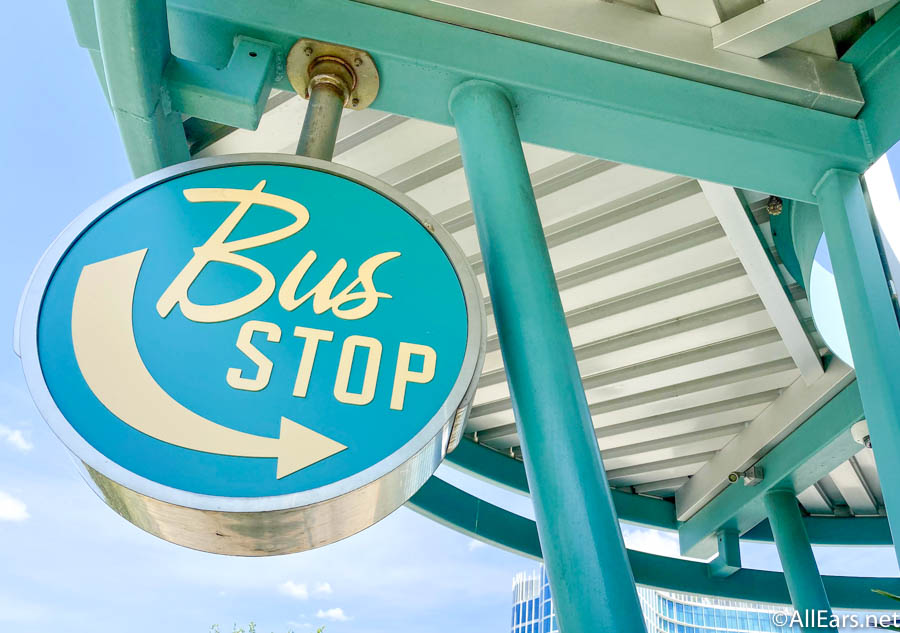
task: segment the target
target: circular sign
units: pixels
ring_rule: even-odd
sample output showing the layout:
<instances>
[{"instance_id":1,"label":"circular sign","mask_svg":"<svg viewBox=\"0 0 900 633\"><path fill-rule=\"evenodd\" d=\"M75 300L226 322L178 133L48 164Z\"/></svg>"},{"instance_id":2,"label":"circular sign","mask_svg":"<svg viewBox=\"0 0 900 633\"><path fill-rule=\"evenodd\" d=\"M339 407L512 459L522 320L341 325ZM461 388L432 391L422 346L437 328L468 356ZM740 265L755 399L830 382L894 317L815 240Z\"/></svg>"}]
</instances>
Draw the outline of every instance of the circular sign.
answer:
<instances>
[{"instance_id":1,"label":"circular sign","mask_svg":"<svg viewBox=\"0 0 900 633\"><path fill-rule=\"evenodd\" d=\"M20 344L28 384L45 419L81 462L100 495L127 520L169 541L212 552L249 555L289 553L327 544L370 526L404 503L426 480L459 439L483 358L483 305L473 273L452 238L413 201L366 175L326 162L297 157L254 155L193 161L149 175L94 206L68 227L37 266L22 306Z\"/></svg>"}]
</instances>

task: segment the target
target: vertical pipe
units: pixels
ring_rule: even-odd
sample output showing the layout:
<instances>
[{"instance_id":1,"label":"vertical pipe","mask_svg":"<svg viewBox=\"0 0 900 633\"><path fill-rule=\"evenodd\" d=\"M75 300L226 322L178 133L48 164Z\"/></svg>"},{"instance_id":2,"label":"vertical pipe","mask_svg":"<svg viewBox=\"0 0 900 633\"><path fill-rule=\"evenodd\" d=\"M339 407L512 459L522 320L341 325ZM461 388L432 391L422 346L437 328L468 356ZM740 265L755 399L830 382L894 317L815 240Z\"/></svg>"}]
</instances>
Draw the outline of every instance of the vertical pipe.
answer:
<instances>
[{"instance_id":1,"label":"vertical pipe","mask_svg":"<svg viewBox=\"0 0 900 633\"><path fill-rule=\"evenodd\" d=\"M501 87L482 81L469 81L457 87L450 96L450 110L456 124L503 358L509 384L541 545L562 633L595 633L600 630L630 633L645 632L644 623L572 346L511 105Z\"/></svg>"},{"instance_id":2,"label":"vertical pipe","mask_svg":"<svg viewBox=\"0 0 900 633\"><path fill-rule=\"evenodd\" d=\"M794 609L804 618L804 622L813 626L802 626L802 631L818 631L824 629L835 630L827 625L831 618L832 614L823 583L815 560L795 494L792 490L778 489L767 492L764 498L771 528ZM815 626L819 622L823 622L827 626L819 627Z\"/></svg>"},{"instance_id":3,"label":"vertical pipe","mask_svg":"<svg viewBox=\"0 0 900 633\"><path fill-rule=\"evenodd\" d=\"M310 97L296 153L300 155L330 161L333 157L334 150L345 98L340 87L327 83L316 83L310 87Z\"/></svg>"},{"instance_id":4,"label":"vertical pipe","mask_svg":"<svg viewBox=\"0 0 900 633\"><path fill-rule=\"evenodd\" d=\"M830 256L864 409L868 423L895 549L900 559L900 460L896 459L900 451L900 392L897 388L897 377L900 373L900 330L876 241L868 206L857 174L841 170L830 170L815 189Z\"/></svg>"}]
</instances>

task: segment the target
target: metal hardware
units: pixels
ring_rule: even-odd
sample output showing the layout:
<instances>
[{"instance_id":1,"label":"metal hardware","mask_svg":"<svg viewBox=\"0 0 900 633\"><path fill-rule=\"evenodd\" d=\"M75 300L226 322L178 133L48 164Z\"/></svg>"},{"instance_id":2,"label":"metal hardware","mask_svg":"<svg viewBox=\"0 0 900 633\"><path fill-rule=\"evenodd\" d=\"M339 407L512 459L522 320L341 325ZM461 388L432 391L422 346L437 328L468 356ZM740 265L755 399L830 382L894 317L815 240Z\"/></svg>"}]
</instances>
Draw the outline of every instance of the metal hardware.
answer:
<instances>
[{"instance_id":1,"label":"metal hardware","mask_svg":"<svg viewBox=\"0 0 900 633\"><path fill-rule=\"evenodd\" d=\"M286 73L292 86L300 97L309 99L316 84L322 82L326 83L341 82L346 93L344 100L344 107L360 110L371 105L378 93L380 83L378 71L374 62L369 54L363 51L335 44L300 38L294 45L288 55Z\"/></svg>"},{"instance_id":2,"label":"metal hardware","mask_svg":"<svg viewBox=\"0 0 900 633\"><path fill-rule=\"evenodd\" d=\"M758 466L754 466L744 471L736 471L729 473L728 478L729 483L735 483L740 480L743 479L745 486L754 486L762 481L764 474L763 468Z\"/></svg>"},{"instance_id":3,"label":"metal hardware","mask_svg":"<svg viewBox=\"0 0 900 633\"><path fill-rule=\"evenodd\" d=\"M301 39L294 44L287 58L287 76L296 93L310 101L308 107L296 153L307 157L331 160L333 154L342 111L345 107L360 110L371 104L378 92L379 80L377 69L371 57L365 52L334 44Z\"/></svg>"},{"instance_id":4,"label":"metal hardware","mask_svg":"<svg viewBox=\"0 0 900 633\"><path fill-rule=\"evenodd\" d=\"M763 467L755 466L748 469L742 474L745 486L754 486L758 484L763 480L764 474Z\"/></svg>"},{"instance_id":5,"label":"metal hardware","mask_svg":"<svg viewBox=\"0 0 900 633\"><path fill-rule=\"evenodd\" d=\"M862 445L866 448L871 449L872 445L868 425L866 420L862 420L851 426L851 436L855 442Z\"/></svg>"},{"instance_id":6,"label":"metal hardware","mask_svg":"<svg viewBox=\"0 0 900 633\"><path fill-rule=\"evenodd\" d=\"M776 216L781 214L783 209L783 201L780 197L774 196L770 196L766 201L766 207L767 211L770 216Z\"/></svg>"}]
</instances>

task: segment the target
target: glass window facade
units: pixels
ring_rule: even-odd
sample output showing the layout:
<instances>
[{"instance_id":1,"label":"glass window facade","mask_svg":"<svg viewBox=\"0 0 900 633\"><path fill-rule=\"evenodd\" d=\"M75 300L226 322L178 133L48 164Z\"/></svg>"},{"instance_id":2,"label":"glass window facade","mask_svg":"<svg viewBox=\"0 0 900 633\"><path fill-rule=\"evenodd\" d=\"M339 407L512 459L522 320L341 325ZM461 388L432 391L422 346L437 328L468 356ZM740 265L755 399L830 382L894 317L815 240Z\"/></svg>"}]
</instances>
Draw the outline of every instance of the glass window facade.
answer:
<instances>
[{"instance_id":1,"label":"glass window facade","mask_svg":"<svg viewBox=\"0 0 900 633\"><path fill-rule=\"evenodd\" d=\"M638 593L648 633L753 633L760 632L775 633L800 632L798 627L775 626L772 616L777 613L791 613L790 607L716 598L691 594L663 591L639 586ZM511 633L559 633L558 623L546 571L541 566L540 570L516 575L513 582L513 597Z\"/></svg>"}]
</instances>

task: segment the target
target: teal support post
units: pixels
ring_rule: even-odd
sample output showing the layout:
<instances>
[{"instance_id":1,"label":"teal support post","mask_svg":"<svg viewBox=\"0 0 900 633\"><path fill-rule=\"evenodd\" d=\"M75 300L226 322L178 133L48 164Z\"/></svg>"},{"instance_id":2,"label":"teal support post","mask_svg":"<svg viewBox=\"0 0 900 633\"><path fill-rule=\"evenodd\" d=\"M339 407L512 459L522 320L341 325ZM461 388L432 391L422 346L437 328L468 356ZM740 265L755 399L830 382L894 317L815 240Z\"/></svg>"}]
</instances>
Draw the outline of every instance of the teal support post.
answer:
<instances>
[{"instance_id":1,"label":"teal support post","mask_svg":"<svg viewBox=\"0 0 900 633\"><path fill-rule=\"evenodd\" d=\"M109 101L116 118L132 170L137 176L190 159L180 114L170 109L163 97L163 73L171 57L166 0L94 0L94 7L98 36Z\"/></svg>"},{"instance_id":2,"label":"teal support post","mask_svg":"<svg viewBox=\"0 0 900 633\"><path fill-rule=\"evenodd\" d=\"M508 381L542 548L562 633L594 633L602 631L633 633L645 631L635 586L602 463L526 165L511 103L501 88L488 82L469 81L455 88L450 97L450 112L456 124Z\"/></svg>"},{"instance_id":3,"label":"teal support post","mask_svg":"<svg viewBox=\"0 0 900 633\"><path fill-rule=\"evenodd\" d=\"M717 544L718 554L709 564L709 572L711 577L723 578L732 575L741 569L740 536L738 530L731 528L725 528L718 531L717 535Z\"/></svg>"},{"instance_id":4,"label":"teal support post","mask_svg":"<svg viewBox=\"0 0 900 633\"><path fill-rule=\"evenodd\" d=\"M897 377L900 373L900 331L867 204L858 174L841 170L831 170L821 180L815 191L817 198L858 381L861 398L868 424L880 480L884 482L883 491L888 518L896 552L900 543L900 462L900 392L897 386Z\"/></svg>"},{"instance_id":5,"label":"teal support post","mask_svg":"<svg viewBox=\"0 0 900 633\"><path fill-rule=\"evenodd\" d=\"M776 489L768 492L764 498L776 546L782 565L785 579L794 609L805 618L803 622L814 626L803 626L802 631L815 631L832 628L828 626L832 614L826 593L803 522L795 493L789 489ZM816 626L821 622L826 626Z\"/></svg>"}]
</instances>

